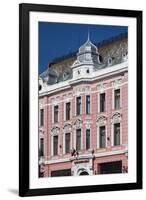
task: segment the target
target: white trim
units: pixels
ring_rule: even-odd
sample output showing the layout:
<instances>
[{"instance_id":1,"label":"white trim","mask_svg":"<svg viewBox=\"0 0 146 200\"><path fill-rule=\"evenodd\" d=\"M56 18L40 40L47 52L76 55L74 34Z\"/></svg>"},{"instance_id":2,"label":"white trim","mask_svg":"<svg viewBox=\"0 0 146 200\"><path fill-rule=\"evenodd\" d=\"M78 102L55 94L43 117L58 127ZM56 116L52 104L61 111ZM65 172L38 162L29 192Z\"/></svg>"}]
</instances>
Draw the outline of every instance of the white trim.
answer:
<instances>
[{"instance_id":1,"label":"white trim","mask_svg":"<svg viewBox=\"0 0 146 200\"><path fill-rule=\"evenodd\" d=\"M110 151L102 152L94 154L96 158L109 156L116 155L124 154L128 152L128 150L113 150L115 151ZM72 158L60 158L62 159L47 160L46 159L45 164L52 164L57 163L68 162L72 160ZM88 154L84 155L80 155L80 158L83 159L88 157L91 158L92 156L91 154ZM73 159L75 159L74 157Z\"/></svg>"},{"instance_id":2,"label":"white trim","mask_svg":"<svg viewBox=\"0 0 146 200\"><path fill-rule=\"evenodd\" d=\"M64 121L66 121L66 102L65 100L63 104L64 106L64 110L63 108L64 112L63 114L64 116Z\"/></svg>"},{"instance_id":3,"label":"white trim","mask_svg":"<svg viewBox=\"0 0 146 200\"><path fill-rule=\"evenodd\" d=\"M97 144L97 149L99 149L99 126L97 126L97 142L96 140Z\"/></svg>"},{"instance_id":4,"label":"white trim","mask_svg":"<svg viewBox=\"0 0 146 200\"><path fill-rule=\"evenodd\" d=\"M114 127L113 129L114 124L112 122L111 124L111 147L115 146L114 145Z\"/></svg>"},{"instance_id":5,"label":"white trim","mask_svg":"<svg viewBox=\"0 0 146 200\"><path fill-rule=\"evenodd\" d=\"M115 106L115 99L114 101L115 97L114 99L115 90L116 89L112 88L112 110L116 109L114 108Z\"/></svg>"},{"instance_id":6,"label":"white trim","mask_svg":"<svg viewBox=\"0 0 146 200\"><path fill-rule=\"evenodd\" d=\"M53 103L47 103L49 104L44 104L42 105L41 103L41 108L45 108L43 107L54 105ZM100 90L96 90L98 91L90 91L90 96L92 94L97 93L98 96ZM73 100L73 96L74 97L78 96L75 94L76 95L72 94L72 97L69 98L69 101ZM57 103L58 105L63 102L65 102L65 100L59 100L61 101L57 101ZM113 89L113 87L107 87L105 90L105 92L108 90ZM128 82L123 82L125 83L120 84L120 88L121 87L124 85L128 84ZM80 95L85 94L87 93L85 92L80 92ZM112 98L113 100L113 97Z\"/></svg>"},{"instance_id":7,"label":"white trim","mask_svg":"<svg viewBox=\"0 0 146 200\"><path fill-rule=\"evenodd\" d=\"M51 85L46 85L39 93L39 95L40 97L45 95L50 94L63 90L70 88L72 84L78 83L85 80L90 82L104 78L105 78L111 75L120 74L120 73L128 70L128 62L123 62L123 63L112 66L114 67L109 67L99 70L93 72L91 76L87 77L83 77L75 79L72 79L58 83Z\"/></svg>"},{"instance_id":8,"label":"white trim","mask_svg":"<svg viewBox=\"0 0 146 200\"><path fill-rule=\"evenodd\" d=\"M97 102L98 100L97 105L98 108L96 109L98 109L97 112L98 113L100 113L100 92L97 92Z\"/></svg>"},{"instance_id":9,"label":"white trim","mask_svg":"<svg viewBox=\"0 0 146 200\"><path fill-rule=\"evenodd\" d=\"M105 125L105 147L106 149L108 145L107 141L108 143L107 136L107 125Z\"/></svg>"}]
</instances>

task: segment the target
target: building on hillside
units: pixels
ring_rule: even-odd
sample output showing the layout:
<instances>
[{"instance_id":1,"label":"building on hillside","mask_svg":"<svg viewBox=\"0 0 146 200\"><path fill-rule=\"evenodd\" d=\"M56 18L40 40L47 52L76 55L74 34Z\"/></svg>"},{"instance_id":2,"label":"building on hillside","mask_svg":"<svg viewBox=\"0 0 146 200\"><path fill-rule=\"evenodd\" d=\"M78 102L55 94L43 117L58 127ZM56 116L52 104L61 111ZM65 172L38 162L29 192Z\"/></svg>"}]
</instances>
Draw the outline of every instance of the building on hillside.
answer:
<instances>
[{"instance_id":1,"label":"building on hillside","mask_svg":"<svg viewBox=\"0 0 146 200\"><path fill-rule=\"evenodd\" d=\"M91 42L89 36L87 40L79 49L76 55L54 64L46 69L39 77L39 177L69 176L92 175L115 173L126 173L128 170L128 54L127 39L121 40L115 45L117 41L106 48L101 48L101 54L97 47ZM58 64L63 62L62 66Z\"/></svg>"}]
</instances>

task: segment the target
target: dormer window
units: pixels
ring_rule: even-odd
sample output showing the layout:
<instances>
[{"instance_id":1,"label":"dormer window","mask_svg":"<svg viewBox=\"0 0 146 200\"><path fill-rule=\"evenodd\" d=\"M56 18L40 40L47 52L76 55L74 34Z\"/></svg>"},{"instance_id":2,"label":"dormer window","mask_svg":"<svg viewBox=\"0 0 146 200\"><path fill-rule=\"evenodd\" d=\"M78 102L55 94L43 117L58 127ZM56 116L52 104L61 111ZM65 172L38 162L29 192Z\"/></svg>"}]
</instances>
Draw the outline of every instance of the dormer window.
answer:
<instances>
[{"instance_id":1,"label":"dormer window","mask_svg":"<svg viewBox=\"0 0 146 200\"><path fill-rule=\"evenodd\" d=\"M88 68L86 71L88 74L90 72Z\"/></svg>"},{"instance_id":2,"label":"dormer window","mask_svg":"<svg viewBox=\"0 0 146 200\"><path fill-rule=\"evenodd\" d=\"M80 71L78 69L78 74L80 74Z\"/></svg>"},{"instance_id":3,"label":"dormer window","mask_svg":"<svg viewBox=\"0 0 146 200\"><path fill-rule=\"evenodd\" d=\"M39 91L43 88L41 87L43 86L39 85Z\"/></svg>"}]
</instances>

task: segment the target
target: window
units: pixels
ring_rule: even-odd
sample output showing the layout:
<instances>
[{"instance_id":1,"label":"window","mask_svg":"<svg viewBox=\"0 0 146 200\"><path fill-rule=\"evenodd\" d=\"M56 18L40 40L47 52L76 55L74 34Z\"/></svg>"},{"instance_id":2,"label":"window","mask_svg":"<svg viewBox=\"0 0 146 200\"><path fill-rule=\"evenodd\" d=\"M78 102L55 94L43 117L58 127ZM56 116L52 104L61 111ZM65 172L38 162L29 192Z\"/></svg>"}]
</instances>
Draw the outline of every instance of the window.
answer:
<instances>
[{"instance_id":1,"label":"window","mask_svg":"<svg viewBox=\"0 0 146 200\"><path fill-rule=\"evenodd\" d=\"M118 124L114 124L114 146L116 146L120 145L120 123L116 123Z\"/></svg>"},{"instance_id":2,"label":"window","mask_svg":"<svg viewBox=\"0 0 146 200\"><path fill-rule=\"evenodd\" d=\"M76 102L76 111L77 115L80 115L81 113L81 97L77 97Z\"/></svg>"},{"instance_id":3,"label":"window","mask_svg":"<svg viewBox=\"0 0 146 200\"><path fill-rule=\"evenodd\" d=\"M88 68L86 71L88 74L90 72Z\"/></svg>"},{"instance_id":4,"label":"window","mask_svg":"<svg viewBox=\"0 0 146 200\"><path fill-rule=\"evenodd\" d=\"M58 154L58 136L53 136L53 154L54 156Z\"/></svg>"},{"instance_id":5,"label":"window","mask_svg":"<svg viewBox=\"0 0 146 200\"><path fill-rule=\"evenodd\" d=\"M105 112L105 93L101 93L103 94L100 94L100 112Z\"/></svg>"},{"instance_id":6,"label":"window","mask_svg":"<svg viewBox=\"0 0 146 200\"><path fill-rule=\"evenodd\" d=\"M90 114L90 96L88 94L86 97L86 114Z\"/></svg>"},{"instance_id":7,"label":"window","mask_svg":"<svg viewBox=\"0 0 146 200\"><path fill-rule=\"evenodd\" d=\"M65 153L70 153L70 133L66 133L65 136Z\"/></svg>"},{"instance_id":8,"label":"window","mask_svg":"<svg viewBox=\"0 0 146 200\"><path fill-rule=\"evenodd\" d=\"M41 109L40 112L40 126L44 126L44 109Z\"/></svg>"},{"instance_id":9,"label":"window","mask_svg":"<svg viewBox=\"0 0 146 200\"><path fill-rule=\"evenodd\" d=\"M69 102L67 103L66 104L66 120L70 120L70 102Z\"/></svg>"},{"instance_id":10,"label":"window","mask_svg":"<svg viewBox=\"0 0 146 200\"><path fill-rule=\"evenodd\" d=\"M39 154L40 157L44 156L44 139L42 137L40 140L40 148L39 151L40 149Z\"/></svg>"},{"instance_id":11,"label":"window","mask_svg":"<svg viewBox=\"0 0 146 200\"><path fill-rule=\"evenodd\" d=\"M71 176L71 169L62 169L64 170L59 170L51 171L51 177L55 177L66 176Z\"/></svg>"},{"instance_id":12,"label":"window","mask_svg":"<svg viewBox=\"0 0 146 200\"><path fill-rule=\"evenodd\" d=\"M120 107L120 89L116 89L118 90L115 90L114 95L114 107L115 109L119 109Z\"/></svg>"},{"instance_id":13,"label":"window","mask_svg":"<svg viewBox=\"0 0 146 200\"><path fill-rule=\"evenodd\" d=\"M59 106L57 105L55 106L54 107L54 122L58 122L58 114Z\"/></svg>"},{"instance_id":14,"label":"window","mask_svg":"<svg viewBox=\"0 0 146 200\"><path fill-rule=\"evenodd\" d=\"M105 126L101 126L99 129L99 147L101 148L105 148L106 144L105 130Z\"/></svg>"},{"instance_id":15,"label":"window","mask_svg":"<svg viewBox=\"0 0 146 200\"><path fill-rule=\"evenodd\" d=\"M87 129L86 132L86 149L90 149L90 129Z\"/></svg>"},{"instance_id":16,"label":"window","mask_svg":"<svg viewBox=\"0 0 146 200\"><path fill-rule=\"evenodd\" d=\"M76 134L76 148L77 152L79 150L81 150L81 129L77 129Z\"/></svg>"}]
</instances>

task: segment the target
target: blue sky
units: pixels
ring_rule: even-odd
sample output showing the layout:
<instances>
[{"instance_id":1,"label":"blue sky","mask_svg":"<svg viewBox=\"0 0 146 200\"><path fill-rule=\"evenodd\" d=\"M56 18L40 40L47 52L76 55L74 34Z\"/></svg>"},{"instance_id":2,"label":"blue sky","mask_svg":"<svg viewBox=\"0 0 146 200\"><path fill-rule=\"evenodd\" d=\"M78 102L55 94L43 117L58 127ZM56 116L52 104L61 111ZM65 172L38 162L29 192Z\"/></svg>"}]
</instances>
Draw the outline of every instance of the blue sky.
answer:
<instances>
[{"instance_id":1,"label":"blue sky","mask_svg":"<svg viewBox=\"0 0 146 200\"><path fill-rule=\"evenodd\" d=\"M43 72L47 67L49 63L50 63L56 58L67 54L71 52L77 51L80 46L87 40L88 31L89 29L90 35L90 40L94 43L101 42L99 41L105 40L111 37L117 36L118 34L128 32L128 27L121 26L97 25L79 24L57 23L43 22L39 22L39 73Z\"/></svg>"}]
</instances>

